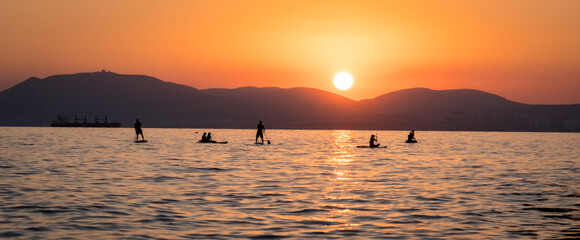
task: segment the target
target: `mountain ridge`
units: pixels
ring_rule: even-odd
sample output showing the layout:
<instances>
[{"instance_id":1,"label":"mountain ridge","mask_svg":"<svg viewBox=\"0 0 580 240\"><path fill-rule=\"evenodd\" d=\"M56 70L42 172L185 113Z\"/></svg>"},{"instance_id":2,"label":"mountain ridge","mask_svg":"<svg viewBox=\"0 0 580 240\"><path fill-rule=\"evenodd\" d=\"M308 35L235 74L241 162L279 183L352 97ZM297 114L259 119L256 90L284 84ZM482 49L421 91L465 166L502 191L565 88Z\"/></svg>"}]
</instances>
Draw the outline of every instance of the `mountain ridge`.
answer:
<instances>
[{"instance_id":1,"label":"mountain ridge","mask_svg":"<svg viewBox=\"0 0 580 240\"><path fill-rule=\"evenodd\" d=\"M361 101L363 103L372 102L384 105L388 108L392 108L405 109L404 112L414 112L418 113L425 112L432 112L449 110L456 111L461 111L478 110L483 111L512 109L531 105L512 101L500 96L479 90L471 89L460 89L434 90L426 88L411 88L396 91L381 95L375 98ZM425 101L426 98L430 101Z\"/></svg>"},{"instance_id":2,"label":"mountain ridge","mask_svg":"<svg viewBox=\"0 0 580 240\"><path fill-rule=\"evenodd\" d=\"M0 93L0 126L48 126L58 113L85 115L107 115L122 122L124 126L130 126L135 118L139 118L149 127L234 128L253 128L257 120L264 120L269 128L314 129L388 129L459 130L512 131L580 131L580 104L564 105L533 105L514 102L498 95L472 89L433 90L426 88L405 89L358 101L319 89L301 87L291 88L270 88L244 87L231 89L221 88L199 89L190 86L168 82L145 75L129 75L100 71L102 72L53 75L43 79L32 77Z\"/></svg>"}]
</instances>

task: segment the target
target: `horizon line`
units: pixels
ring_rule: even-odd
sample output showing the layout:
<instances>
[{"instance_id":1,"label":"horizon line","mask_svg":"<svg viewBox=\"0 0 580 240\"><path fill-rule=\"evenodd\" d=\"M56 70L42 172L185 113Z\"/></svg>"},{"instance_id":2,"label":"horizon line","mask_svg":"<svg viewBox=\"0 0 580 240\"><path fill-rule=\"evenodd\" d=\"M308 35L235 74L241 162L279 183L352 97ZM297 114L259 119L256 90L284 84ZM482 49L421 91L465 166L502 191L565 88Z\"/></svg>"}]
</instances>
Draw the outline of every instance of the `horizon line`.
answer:
<instances>
[{"instance_id":1,"label":"horizon line","mask_svg":"<svg viewBox=\"0 0 580 240\"><path fill-rule=\"evenodd\" d=\"M89 72L83 72L64 74L55 74L42 78L34 76L29 77L24 80L4 89L0 89L0 93L10 89L32 78L37 78L43 80L50 77L59 76L73 75L80 74L97 74L101 73L121 75L130 76L142 76L154 78L161 81L169 83L177 84L193 88L200 91L206 90L217 89L232 90L244 88L266 88L291 89L300 88L313 89L333 94L342 97L346 98L350 100L359 102L366 100L370 100L389 94L400 91L416 89L424 89L432 91L442 91L465 90L471 90L478 91L498 96L512 102L529 105L576 105L580 104L580 102L576 103L566 103L548 104L544 103L534 104L522 102L515 101L508 98L502 95L478 89L472 88L459 88L441 89L437 89L426 87L417 87L403 88L396 90L377 95L377 96L368 98L360 99L349 97L339 93L318 88L312 87L306 87L302 86L290 87L266 86L260 86L251 85L235 87L231 87L227 88L223 87L198 88L192 85L168 81L161 79L157 77L144 74L119 73L102 69L101 71Z\"/></svg>"}]
</instances>

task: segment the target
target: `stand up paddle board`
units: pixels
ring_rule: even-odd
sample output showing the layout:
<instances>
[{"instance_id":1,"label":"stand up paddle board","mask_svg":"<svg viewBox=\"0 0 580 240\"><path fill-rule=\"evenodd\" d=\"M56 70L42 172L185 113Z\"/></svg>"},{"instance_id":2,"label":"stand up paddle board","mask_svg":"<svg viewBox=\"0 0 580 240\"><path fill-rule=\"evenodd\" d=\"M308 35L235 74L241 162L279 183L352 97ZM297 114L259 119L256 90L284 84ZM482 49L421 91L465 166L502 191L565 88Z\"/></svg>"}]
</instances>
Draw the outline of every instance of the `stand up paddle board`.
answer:
<instances>
[{"instance_id":1,"label":"stand up paddle board","mask_svg":"<svg viewBox=\"0 0 580 240\"><path fill-rule=\"evenodd\" d=\"M357 148L387 148L387 146L383 146L371 147L367 145L363 146L357 146Z\"/></svg>"},{"instance_id":2,"label":"stand up paddle board","mask_svg":"<svg viewBox=\"0 0 580 240\"><path fill-rule=\"evenodd\" d=\"M135 143L146 143L149 141L147 140L134 140Z\"/></svg>"},{"instance_id":3,"label":"stand up paddle board","mask_svg":"<svg viewBox=\"0 0 580 240\"><path fill-rule=\"evenodd\" d=\"M229 142L227 141L212 141L206 142L198 141L198 143L202 143L207 144L205 143L212 144L226 144Z\"/></svg>"}]
</instances>

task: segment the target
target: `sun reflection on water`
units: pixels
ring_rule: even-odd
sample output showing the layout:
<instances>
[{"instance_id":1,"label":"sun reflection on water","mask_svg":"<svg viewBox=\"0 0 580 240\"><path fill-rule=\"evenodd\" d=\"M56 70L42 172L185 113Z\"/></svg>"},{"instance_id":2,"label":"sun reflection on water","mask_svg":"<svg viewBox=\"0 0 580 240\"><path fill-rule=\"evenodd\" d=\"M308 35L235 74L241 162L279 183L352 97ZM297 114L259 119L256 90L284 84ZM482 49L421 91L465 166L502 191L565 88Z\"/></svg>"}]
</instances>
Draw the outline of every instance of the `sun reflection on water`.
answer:
<instances>
[{"instance_id":1,"label":"sun reflection on water","mask_svg":"<svg viewBox=\"0 0 580 240\"><path fill-rule=\"evenodd\" d=\"M337 130L331 133L333 138L332 152L327 161L328 165L332 168L332 174L328 178L329 183L325 192L325 199L329 204L330 212L329 216L332 221L338 223L337 225L328 226L330 230L337 230L341 231L354 229L360 225L352 222L351 219L356 216L357 212L353 210L349 202L358 198L358 195L352 192L358 188L359 182L354 181L352 165L356 159L356 154L354 153L353 132L346 130Z\"/></svg>"},{"instance_id":2,"label":"sun reflection on water","mask_svg":"<svg viewBox=\"0 0 580 240\"><path fill-rule=\"evenodd\" d=\"M578 167L580 135L535 133L437 132L421 133L422 143L414 146L399 141L407 132L383 132L381 140L390 147L383 149L355 148L367 139L369 131L329 131L279 130L271 132L273 144L256 146L253 142L251 130L219 130L233 139L245 139L249 141L212 146L198 144L190 139L189 130L169 129L148 129L149 144L133 144L129 129L2 128L0 132L0 146L7 146L8 151L0 151L0 218L9 219L1 224L0 236L33 239L74 239L176 238L199 239L226 238L277 239L281 238L304 239L314 238L333 239L442 239L451 238L474 239L541 239L574 237L577 233L578 199Z\"/></svg>"},{"instance_id":3,"label":"sun reflection on water","mask_svg":"<svg viewBox=\"0 0 580 240\"><path fill-rule=\"evenodd\" d=\"M337 130L332 133L334 139L333 146L333 152L332 156L328 160L329 165L333 167L333 175L330 179L330 181L344 181L352 179L352 173L350 165L354 160L355 155L351 153L352 149L352 142L351 144L352 135L351 131L345 130Z\"/></svg>"}]
</instances>

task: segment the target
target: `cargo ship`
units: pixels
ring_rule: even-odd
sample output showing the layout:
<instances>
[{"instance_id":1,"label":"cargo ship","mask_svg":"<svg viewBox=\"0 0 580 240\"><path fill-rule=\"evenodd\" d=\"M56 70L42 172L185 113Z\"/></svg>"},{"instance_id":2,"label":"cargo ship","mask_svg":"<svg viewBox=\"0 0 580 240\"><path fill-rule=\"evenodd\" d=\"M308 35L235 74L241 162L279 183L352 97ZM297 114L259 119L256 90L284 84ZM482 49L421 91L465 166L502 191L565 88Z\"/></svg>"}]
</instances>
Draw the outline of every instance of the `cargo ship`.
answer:
<instances>
[{"instance_id":1,"label":"cargo ship","mask_svg":"<svg viewBox=\"0 0 580 240\"><path fill-rule=\"evenodd\" d=\"M51 124L51 127L98 127L113 128L117 128L121 127L121 122L108 122L108 117L106 116L103 118L99 118L95 116L95 122L88 122L87 116L79 117L75 116L74 122L71 122L68 117L62 114L59 114L56 121L55 119Z\"/></svg>"}]
</instances>

